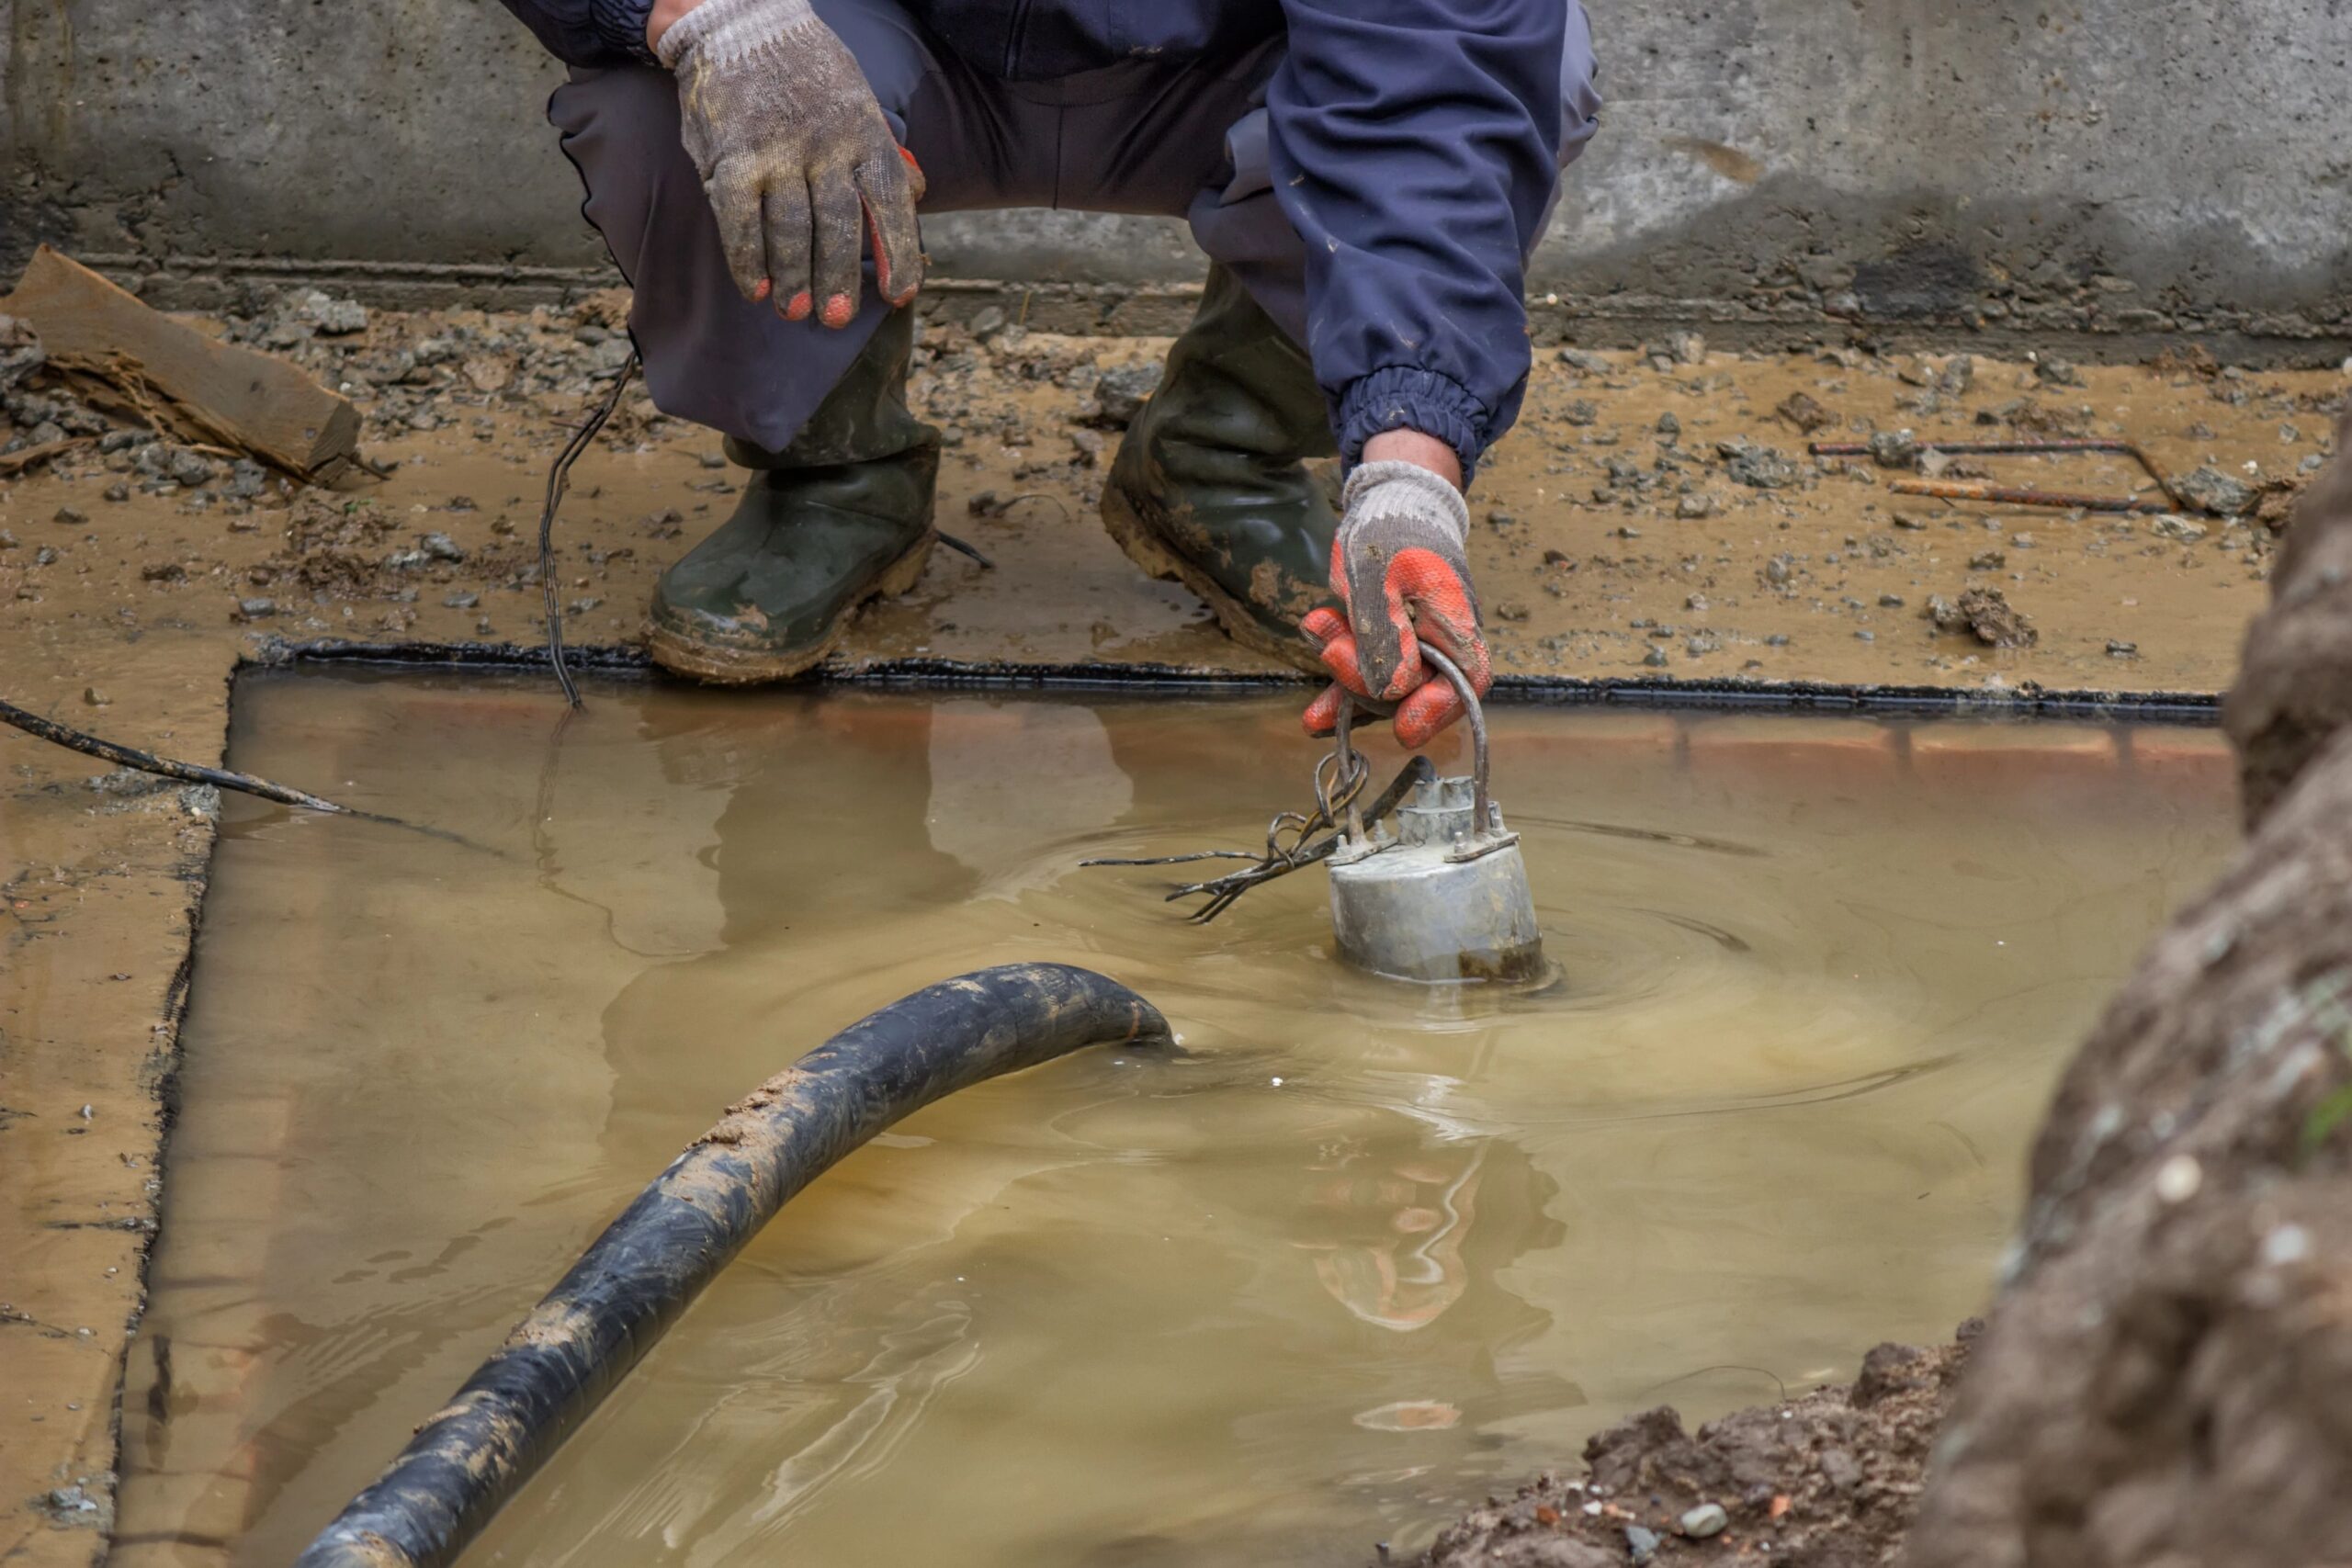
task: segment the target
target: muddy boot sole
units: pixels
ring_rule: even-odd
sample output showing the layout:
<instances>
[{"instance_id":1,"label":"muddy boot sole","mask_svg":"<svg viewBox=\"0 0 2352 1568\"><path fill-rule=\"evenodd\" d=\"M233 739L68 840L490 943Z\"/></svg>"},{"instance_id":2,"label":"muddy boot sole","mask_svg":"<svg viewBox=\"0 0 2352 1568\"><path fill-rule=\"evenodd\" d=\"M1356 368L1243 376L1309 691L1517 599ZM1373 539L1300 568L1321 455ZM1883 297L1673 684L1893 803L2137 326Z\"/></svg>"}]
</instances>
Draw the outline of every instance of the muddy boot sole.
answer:
<instances>
[{"instance_id":1,"label":"muddy boot sole","mask_svg":"<svg viewBox=\"0 0 2352 1568\"><path fill-rule=\"evenodd\" d=\"M1114 484L1105 486L1100 512L1107 532L1133 561L1155 580L1178 581L1207 604L1228 637L1245 648L1305 672L1327 678L1329 673L1302 633L1284 637L1269 631L1250 609L1196 566L1170 549L1147 525Z\"/></svg>"},{"instance_id":2,"label":"muddy boot sole","mask_svg":"<svg viewBox=\"0 0 2352 1568\"><path fill-rule=\"evenodd\" d=\"M900 595L911 590L925 569L938 536L928 531L912 548L884 569L866 591L846 604L821 638L797 648L779 650L738 649L693 637L656 622L648 632L648 650L653 661L665 671L714 685L745 685L789 681L821 662L836 649L846 629L864 607L876 600Z\"/></svg>"}]
</instances>

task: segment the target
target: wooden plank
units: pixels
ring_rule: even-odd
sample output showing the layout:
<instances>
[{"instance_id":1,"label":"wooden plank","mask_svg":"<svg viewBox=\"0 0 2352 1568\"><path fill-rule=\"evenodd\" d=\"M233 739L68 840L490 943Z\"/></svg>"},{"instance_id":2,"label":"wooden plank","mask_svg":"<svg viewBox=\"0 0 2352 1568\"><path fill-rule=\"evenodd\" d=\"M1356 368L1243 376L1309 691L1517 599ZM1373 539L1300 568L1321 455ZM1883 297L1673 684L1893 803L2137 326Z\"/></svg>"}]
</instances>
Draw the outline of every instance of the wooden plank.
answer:
<instances>
[{"instance_id":1,"label":"wooden plank","mask_svg":"<svg viewBox=\"0 0 2352 1568\"><path fill-rule=\"evenodd\" d=\"M150 308L103 277L45 245L37 251L14 292L0 300L0 313L23 318L39 333L51 367L97 376L162 428L189 432L254 456L310 482L331 482L356 458L359 422L352 403L321 386L294 365L252 349L219 342Z\"/></svg>"}]
</instances>

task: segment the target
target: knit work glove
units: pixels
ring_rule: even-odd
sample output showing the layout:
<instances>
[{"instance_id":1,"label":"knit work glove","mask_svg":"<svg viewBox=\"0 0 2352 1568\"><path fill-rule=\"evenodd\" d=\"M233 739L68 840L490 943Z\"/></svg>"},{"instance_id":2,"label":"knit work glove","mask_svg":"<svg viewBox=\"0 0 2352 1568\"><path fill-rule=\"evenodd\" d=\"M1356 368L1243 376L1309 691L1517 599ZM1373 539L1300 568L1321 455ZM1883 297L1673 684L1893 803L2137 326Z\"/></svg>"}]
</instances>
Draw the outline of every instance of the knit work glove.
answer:
<instances>
[{"instance_id":1,"label":"knit work glove","mask_svg":"<svg viewBox=\"0 0 2352 1568\"><path fill-rule=\"evenodd\" d=\"M826 326L845 327L857 311L863 243L870 236L879 293L894 308L912 299L924 275L915 213L923 176L897 141L852 54L803 0L704 0L662 32L656 51L678 79L684 145L703 178L732 276L747 299L774 300L786 320L802 321L814 310Z\"/></svg>"},{"instance_id":2,"label":"knit work glove","mask_svg":"<svg viewBox=\"0 0 2352 1568\"><path fill-rule=\"evenodd\" d=\"M1423 746L1463 714L1463 704L1452 684L1421 658L1423 642L1450 656L1481 695L1491 686L1491 665L1466 565L1467 503L1447 479L1414 463L1384 461L1359 465L1347 480L1331 569L1332 584L1347 606L1346 616L1328 607L1312 611L1301 624L1337 681L1306 709L1303 721L1311 736L1331 734L1346 693L1397 704L1393 725L1397 740L1408 749Z\"/></svg>"}]
</instances>

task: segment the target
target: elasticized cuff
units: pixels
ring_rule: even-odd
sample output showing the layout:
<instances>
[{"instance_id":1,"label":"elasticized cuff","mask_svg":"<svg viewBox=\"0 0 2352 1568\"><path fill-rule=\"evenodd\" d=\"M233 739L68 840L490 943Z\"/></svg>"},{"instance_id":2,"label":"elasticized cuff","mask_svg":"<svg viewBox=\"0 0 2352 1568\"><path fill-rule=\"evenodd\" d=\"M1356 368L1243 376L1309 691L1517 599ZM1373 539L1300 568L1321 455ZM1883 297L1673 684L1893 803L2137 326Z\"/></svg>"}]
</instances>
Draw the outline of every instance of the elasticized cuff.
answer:
<instances>
[{"instance_id":1,"label":"elasticized cuff","mask_svg":"<svg viewBox=\"0 0 2352 1568\"><path fill-rule=\"evenodd\" d=\"M646 40L646 29L653 0L591 0L591 20L600 39L611 47L646 64L659 63Z\"/></svg>"},{"instance_id":2,"label":"elasticized cuff","mask_svg":"<svg viewBox=\"0 0 2352 1568\"><path fill-rule=\"evenodd\" d=\"M1465 489L1485 447L1490 413L1463 385L1442 374L1416 367L1389 366L1361 378L1348 389L1340 406L1340 448L1343 460L1351 467L1360 460L1364 445L1374 436L1395 429L1412 429L1448 444L1461 460Z\"/></svg>"}]
</instances>

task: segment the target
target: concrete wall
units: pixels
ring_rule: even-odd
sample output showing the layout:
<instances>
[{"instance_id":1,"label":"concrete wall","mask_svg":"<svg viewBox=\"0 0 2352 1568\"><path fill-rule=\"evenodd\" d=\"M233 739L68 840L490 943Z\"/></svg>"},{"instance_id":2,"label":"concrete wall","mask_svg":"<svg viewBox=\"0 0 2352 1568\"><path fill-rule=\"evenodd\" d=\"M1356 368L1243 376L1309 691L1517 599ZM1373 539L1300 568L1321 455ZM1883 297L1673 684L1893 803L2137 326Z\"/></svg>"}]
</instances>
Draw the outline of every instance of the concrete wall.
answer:
<instances>
[{"instance_id":1,"label":"concrete wall","mask_svg":"<svg viewBox=\"0 0 2352 1568\"><path fill-rule=\"evenodd\" d=\"M1842 331L1841 320L2007 341L2080 334L2077 351L2141 354L2162 333L2187 329L2237 353L2332 361L2352 341L2352 141L2340 104L2352 58L2352 0L1591 0L1611 107L1602 136L1578 168L1532 275L1540 333L1602 343L1693 320L1724 338ZM242 283L304 280L382 299L527 299L610 276L577 215L577 185L539 116L556 70L492 0L6 0L0 267L48 238L178 304L215 301ZM1026 211L943 219L928 230L948 307L967 309L1010 285L1053 321L1149 331L1177 320L1200 261L1175 223Z\"/></svg>"}]
</instances>

